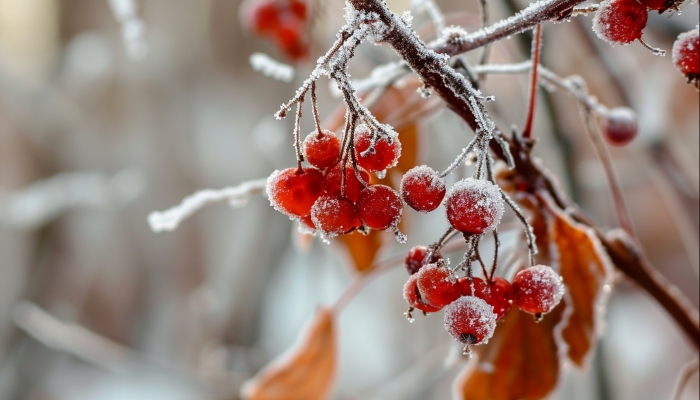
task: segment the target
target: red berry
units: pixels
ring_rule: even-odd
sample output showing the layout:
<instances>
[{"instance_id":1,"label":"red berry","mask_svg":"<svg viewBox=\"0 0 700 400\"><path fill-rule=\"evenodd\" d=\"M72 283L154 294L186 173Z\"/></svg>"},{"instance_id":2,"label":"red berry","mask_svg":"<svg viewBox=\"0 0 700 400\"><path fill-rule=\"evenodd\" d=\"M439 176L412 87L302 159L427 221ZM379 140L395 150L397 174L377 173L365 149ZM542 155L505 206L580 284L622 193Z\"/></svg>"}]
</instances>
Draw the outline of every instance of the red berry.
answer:
<instances>
[{"instance_id":1,"label":"red berry","mask_svg":"<svg viewBox=\"0 0 700 400\"><path fill-rule=\"evenodd\" d=\"M642 31L646 25L648 17L646 7L635 0L606 0L600 4L600 7L595 14L593 22L593 29L599 38L613 44L628 44L636 40L641 38Z\"/></svg>"},{"instance_id":2,"label":"red berry","mask_svg":"<svg viewBox=\"0 0 700 400\"><path fill-rule=\"evenodd\" d=\"M401 144L397 136L389 138L385 136L378 137L373 149L370 149L372 140L372 134L366 125L362 124L356 128L354 136L354 148L355 156L359 165L371 172L382 171L396 165L401 153Z\"/></svg>"},{"instance_id":3,"label":"red berry","mask_svg":"<svg viewBox=\"0 0 700 400\"><path fill-rule=\"evenodd\" d=\"M464 296L445 307L444 324L447 331L454 339L468 346L483 343L492 337L494 331L496 326L496 315L493 311L493 307L488 304L482 299L472 296Z\"/></svg>"},{"instance_id":4,"label":"red berry","mask_svg":"<svg viewBox=\"0 0 700 400\"><path fill-rule=\"evenodd\" d=\"M349 200L344 198L328 196L320 196L311 209L311 217L314 224L322 233L328 237L332 237L349 232L361 225L357 214L356 205Z\"/></svg>"},{"instance_id":5,"label":"red berry","mask_svg":"<svg viewBox=\"0 0 700 400\"><path fill-rule=\"evenodd\" d=\"M434 307L425 303L422 299L421 293L418 289L417 284L417 279L416 275L410 276L403 289L403 294L404 298L408 303L412 307L428 313L437 312L442 308Z\"/></svg>"},{"instance_id":6,"label":"red berry","mask_svg":"<svg viewBox=\"0 0 700 400\"><path fill-rule=\"evenodd\" d=\"M625 107L618 107L610 110L602 116L601 124L601 128L604 136L609 143L614 146L624 146L635 138L638 132L638 127L636 115L632 109Z\"/></svg>"},{"instance_id":7,"label":"red berry","mask_svg":"<svg viewBox=\"0 0 700 400\"><path fill-rule=\"evenodd\" d=\"M352 165L345 166L345 187L344 196L353 202L356 202L361 192L365 187L358 179ZM341 193L342 176L340 163L338 164L331 169L330 169L326 176L325 189L326 193L333 196L340 197ZM365 183L369 183L370 177L369 173L359 166L359 173Z\"/></svg>"},{"instance_id":8,"label":"red berry","mask_svg":"<svg viewBox=\"0 0 700 400\"><path fill-rule=\"evenodd\" d=\"M324 129L319 131L318 130L311 133L304 139L302 146L304 157L310 164L320 169L326 169L335 165L338 161L341 148L341 144L335 133Z\"/></svg>"},{"instance_id":9,"label":"red berry","mask_svg":"<svg viewBox=\"0 0 700 400\"><path fill-rule=\"evenodd\" d=\"M504 202L499 188L489 181L467 178L455 183L447 195L445 202L447 218L452 226L459 231L471 234L480 234L488 232L494 229L500 221L504 211Z\"/></svg>"},{"instance_id":10,"label":"red berry","mask_svg":"<svg viewBox=\"0 0 700 400\"><path fill-rule=\"evenodd\" d=\"M412 208L417 211L424 212L434 211L441 203L446 193L445 182L436 171L424 165L410 169L402 178L400 187L403 200Z\"/></svg>"},{"instance_id":11,"label":"red berry","mask_svg":"<svg viewBox=\"0 0 700 400\"><path fill-rule=\"evenodd\" d=\"M437 307L443 307L451 303L459 297L460 293L457 281L452 274L448 267L440 264L429 264L422 268L416 275L418 288L422 296L423 301L428 304Z\"/></svg>"},{"instance_id":12,"label":"red berry","mask_svg":"<svg viewBox=\"0 0 700 400\"><path fill-rule=\"evenodd\" d=\"M280 22L275 33L275 42L279 50L286 56L292 60L297 61L304 59L308 56L308 42L301 23L295 19L291 18L283 18Z\"/></svg>"},{"instance_id":13,"label":"red berry","mask_svg":"<svg viewBox=\"0 0 700 400\"><path fill-rule=\"evenodd\" d=\"M680 34L675 42L674 42L672 50L672 60L677 69L682 73L690 80L694 79L697 80L700 75L700 49L699 30L697 27L690 31Z\"/></svg>"},{"instance_id":14,"label":"red berry","mask_svg":"<svg viewBox=\"0 0 700 400\"><path fill-rule=\"evenodd\" d=\"M367 227L377 230L383 230L398 226L403 210L403 204L397 192L388 186L382 185L371 185L362 190L357 200L357 205L359 216L362 221Z\"/></svg>"},{"instance_id":15,"label":"red berry","mask_svg":"<svg viewBox=\"0 0 700 400\"><path fill-rule=\"evenodd\" d=\"M512 287L512 298L514 303L523 311L533 314L543 314L549 312L557 306L564 294L564 286L561 278L550 266L538 265L518 272L513 280Z\"/></svg>"},{"instance_id":16,"label":"red berry","mask_svg":"<svg viewBox=\"0 0 700 400\"><path fill-rule=\"evenodd\" d=\"M289 0L289 8L294 15L301 20L306 20L308 15L308 6L307 1L303 0Z\"/></svg>"},{"instance_id":17,"label":"red berry","mask_svg":"<svg viewBox=\"0 0 700 400\"><path fill-rule=\"evenodd\" d=\"M430 249L426 246L422 245L417 245L410 249L405 259L405 266L408 273L412 275L418 272L424 265L429 264L435 263L442 258L439 252L433 252L431 259L426 259Z\"/></svg>"},{"instance_id":18,"label":"red berry","mask_svg":"<svg viewBox=\"0 0 700 400\"><path fill-rule=\"evenodd\" d=\"M279 211L291 217L299 217L308 216L314 203L323 192L324 184L324 178L320 171L314 168L308 167L301 171L297 168L289 168L282 171L276 171L271 174L267 181L266 189L272 206Z\"/></svg>"},{"instance_id":19,"label":"red berry","mask_svg":"<svg viewBox=\"0 0 700 400\"><path fill-rule=\"evenodd\" d=\"M268 35L273 33L280 24L280 10L276 0L246 0L241 6L241 19L242 23L257 35Z\"/></svg>"},{"instance_id":20,"label":"red berry","mask_svg":"<svg viewBox=\"0 0 700 400\"><path fill-rule=\"evenodd\" d=\"M508 281L500 277L494 277L493 281L489 282L477 277L472 278L471 283L468 277L463 277L458 280L458 282L462 296L475 296L482 299L491 306L498 319L502 318L509 310L511 306L510 302L511 294L511 286ZM474 293L472 293L472 282L474 287Z\"/></svg>"}]
</instances>

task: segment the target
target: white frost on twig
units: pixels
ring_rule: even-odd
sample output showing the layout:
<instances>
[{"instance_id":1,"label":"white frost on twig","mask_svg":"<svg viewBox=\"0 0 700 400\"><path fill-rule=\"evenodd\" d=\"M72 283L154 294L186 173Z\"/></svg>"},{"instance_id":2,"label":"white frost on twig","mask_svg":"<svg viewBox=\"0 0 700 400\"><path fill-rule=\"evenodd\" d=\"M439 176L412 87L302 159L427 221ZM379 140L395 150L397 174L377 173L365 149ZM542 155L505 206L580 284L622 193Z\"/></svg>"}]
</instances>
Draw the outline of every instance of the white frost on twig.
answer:
<instances>
[{"instance_id":1,"label":"white frost on twig","mask_svg":"<svg viewBox=\"0 0 700 400\"><path fill-rule=\"evenodd\" d=\"M143 59L148 53L148 45L145 40L145 27L143 22L138 16L136 10L136 0L108 0L115 18L121 24L121 36L126 49L130 57L134 59Z\"/></svg>"},{"instance_id":2,"label":"white frost on twig","mask_svg":"<svg viewBox=\"0 0 700 400\"><path fill-rule=\"evenodd\" d=\"M155 211L149 214L148 221L151 230L157 233L164 231L174 231L182 221L195 213L206 205L224 201L228 201L229 206L236 208L244 206L251 195L262 192L265 188L267 180L265 179L244 182L236 186L223 188L219 190L207 189L198 191L186 198L178 205L164 211Z\"/></svg>"},{"instance_id":3,"label":"white frost on twig","mask_svg":"<svg viewBox=\"0 0 700 400\"><path fill-rule=\"evenodd\" d=\"M260 72L267 77L273 78L273 79L288 83L292 81L296 72L292 66L279 62L266 54L262 53L253 53L248 60L254 70Z\"/></svg>"},{"instance_id":4,"label":"white frost on twig","mask_svg":"<svg viewBox=\"0 0 700 400\"><path fill-rule=\"evenodd\" d=\"M141 171L127 169L116 174L110 179L103 174L95 172L64 172L36 182L25 188L7 193L0 193L0 225L18 229L31 229L36 228L54 219L70 209L83 207L88 208L107 208L119 206L128 203L140 195L146 186L146 178Z\"/></svg>"}]
</instances>

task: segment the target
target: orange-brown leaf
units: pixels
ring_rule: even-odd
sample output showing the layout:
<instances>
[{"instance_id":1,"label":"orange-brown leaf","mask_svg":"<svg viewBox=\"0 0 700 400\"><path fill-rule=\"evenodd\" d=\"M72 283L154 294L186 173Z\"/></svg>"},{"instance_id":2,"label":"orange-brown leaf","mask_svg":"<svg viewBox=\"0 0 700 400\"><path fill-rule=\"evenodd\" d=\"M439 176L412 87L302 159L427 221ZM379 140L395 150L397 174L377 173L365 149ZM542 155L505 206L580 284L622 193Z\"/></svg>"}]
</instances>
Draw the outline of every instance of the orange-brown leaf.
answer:
<instances>
[{"instance_id":1,"label":"orange-brown leaf","mask_svg":"<svg viewBox=\"0 0 700 400\"><path fill-rule=\"evenodd\" d=\"M328 398L335 378L336 370L336 338L334 317L331 310L327 308L320 308L307 328L293 347L286 353L273 361L264 368L254 377L243 385L241 395L244 399L251 400L319 400Z\"/></svg>"},{"instance_id":2,"label":"orange-brown leaf","mask_svg":"<svg viewBox=\"0 0 700 400\"><path fill-rule=\"evenodd\" d=\"M355 232L337 237L340 242L343 243L352 260L355 269L360 272L364 272L374 265L374 261L378 252L381 248L384 238L383 232L379 231L372 231L368 234L363 236L360 232Z\"/></svg>"}]
</instances>

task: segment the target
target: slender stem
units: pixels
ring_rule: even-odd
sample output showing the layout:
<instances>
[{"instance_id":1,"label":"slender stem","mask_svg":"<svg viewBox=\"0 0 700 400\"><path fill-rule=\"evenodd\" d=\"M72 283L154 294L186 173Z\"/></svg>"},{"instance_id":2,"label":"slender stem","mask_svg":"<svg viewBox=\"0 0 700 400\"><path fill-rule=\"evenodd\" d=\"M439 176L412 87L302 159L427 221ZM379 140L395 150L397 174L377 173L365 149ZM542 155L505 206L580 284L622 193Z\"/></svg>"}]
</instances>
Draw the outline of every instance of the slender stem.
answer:
<instances>
[{"instance_id":1,"label":"slender stem","mask_svg":"<svg viewBox=\"0 0 700 400\"><path fill-rule=\"evenodd\" d=\"M316 90L316 83L314 80L311 85L311 95L312 111L314 119L317 132L320 137L322 135L322 131L318 108Z\"/></svg>"},{"instance_id":2,"label":"slender stem","mask_svg":"<svg viewBox=\"0 0 700 400\"><path fill-rule=\"evenodd\" d=\"M522 137L527 138L531 138L532 134L532 128L535 114L538 86L538 80L539 76L538 71L538 67L540 63L540 58L542 42L542 24L538 24L535 30L532 42L532 47L531 56L532 62L531 71L530 90L527 117L522 133Z\"/></svg>"},{"instance_id":3,"label":"slender stem","mask_svg":"<svg viewBox=\"0 0 700 400\"><path fill-rule=\"evenodd\" d=\"M493 230L494 244L494 256L492 265L491 270L489 276L489 281L492 282L494 277L497 266L500 243L499 237L497 228Z\"/></svg>"},{"instance_id":4,"label":"slender stem","mask_svg":"<svg viewBox=\"0 0 700 400\"><path fill-rule=\"evenodd\" d=\"M297 102L296 115L294 130L294 146L296 154L298 173L303 173L302 163L304 159L302 153L301 149L300 128L302 113L303 106L303 101Z\"/></svg>"}]
</instances>

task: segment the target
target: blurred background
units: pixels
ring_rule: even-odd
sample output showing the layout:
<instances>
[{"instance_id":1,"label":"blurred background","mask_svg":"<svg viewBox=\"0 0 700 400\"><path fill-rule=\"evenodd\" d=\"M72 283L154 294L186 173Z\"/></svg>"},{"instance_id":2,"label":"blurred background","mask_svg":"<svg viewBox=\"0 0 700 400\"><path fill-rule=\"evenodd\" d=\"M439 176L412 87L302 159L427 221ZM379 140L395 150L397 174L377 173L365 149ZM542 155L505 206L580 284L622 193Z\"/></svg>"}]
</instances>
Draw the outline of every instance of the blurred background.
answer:
<instances>
[{"instance_id":1,"label":"blurred background","mask_svg":"<svg viewBox=\"0 0 700 400\"><path fill-rule=\"evenodd\" d=\"M334 39L343 19L341 0L314 1L310 6L311 16L302 29L308 37L306 60L290 60L288 50L250 31L237 0L0 0L0 399L62 400L105 399L237 399L241 384L292 344L318 305L331 305L358 273L339 240L328 245L298 233L296 224L272 209L264 196L254 195L243 209L232 209L223 204L208 207L186 221L174 232L153 233L146 222L149 212L171 207L196 190L234 185L247 180L263 178L294 163L291 118L277 122L272 114L287 101ZM615 49L591 33L591 17L580 17L567 24L548 24L544 32L543 64L561 76L580 74L602 104L635 108L640 118L640 136L627 147L611 149L639 239L653 264L698 307L698 93L674 68L669 57L656 57L637 43ZM451 383L465 361L446 363L456 346L443 330L441 315L406 324L401 289L406 278L401 266L377 278L356 297L339 319L340 366L334 399L449 399ZM698 353L651 297L621 278L608 304L605 329L587 372L566 368L554 398L573 400L604 399L669 399L680 369ZM604 173L587 138L573 98L561 91L541 95L535 125L536 151L586 213L604 229L618 226ZM451 113L438 110L418 122L416 161L442 169L465 144L466 126ZM497 98L491 110L501 126L524 123L528 74L489 77L481 89ZM424 215L405 210L408 245L398 245L387 232L375 260L406 252L411 245L434 242L447 226L441 212ZM653 45L669 50L678 33L693 29L699 20L696 2L674 16L651 14L643 37ZM276 81L252 70L248 57L257 51L294 66L297 74L291 82ZM353 79L364 77L376 66L396 59L388 48L363 44L351 64ZM438 6L470 31L481 26L478 1L437 0ZM517 62L528 59L529 38L522 35L493 45L491 62ZM491 23L528 5L526 0L487 0ZM319 90L321 116L330 117L341 105L324 77ZM427 14L416 9L414 25L426 41L435 37ZM698 398L697 374L683 393L683 399ZM397 13L410 9L410 0L388 0ZM302 134L314 128L309 112L304 118Z\"/></svg>"}]
</instances>

